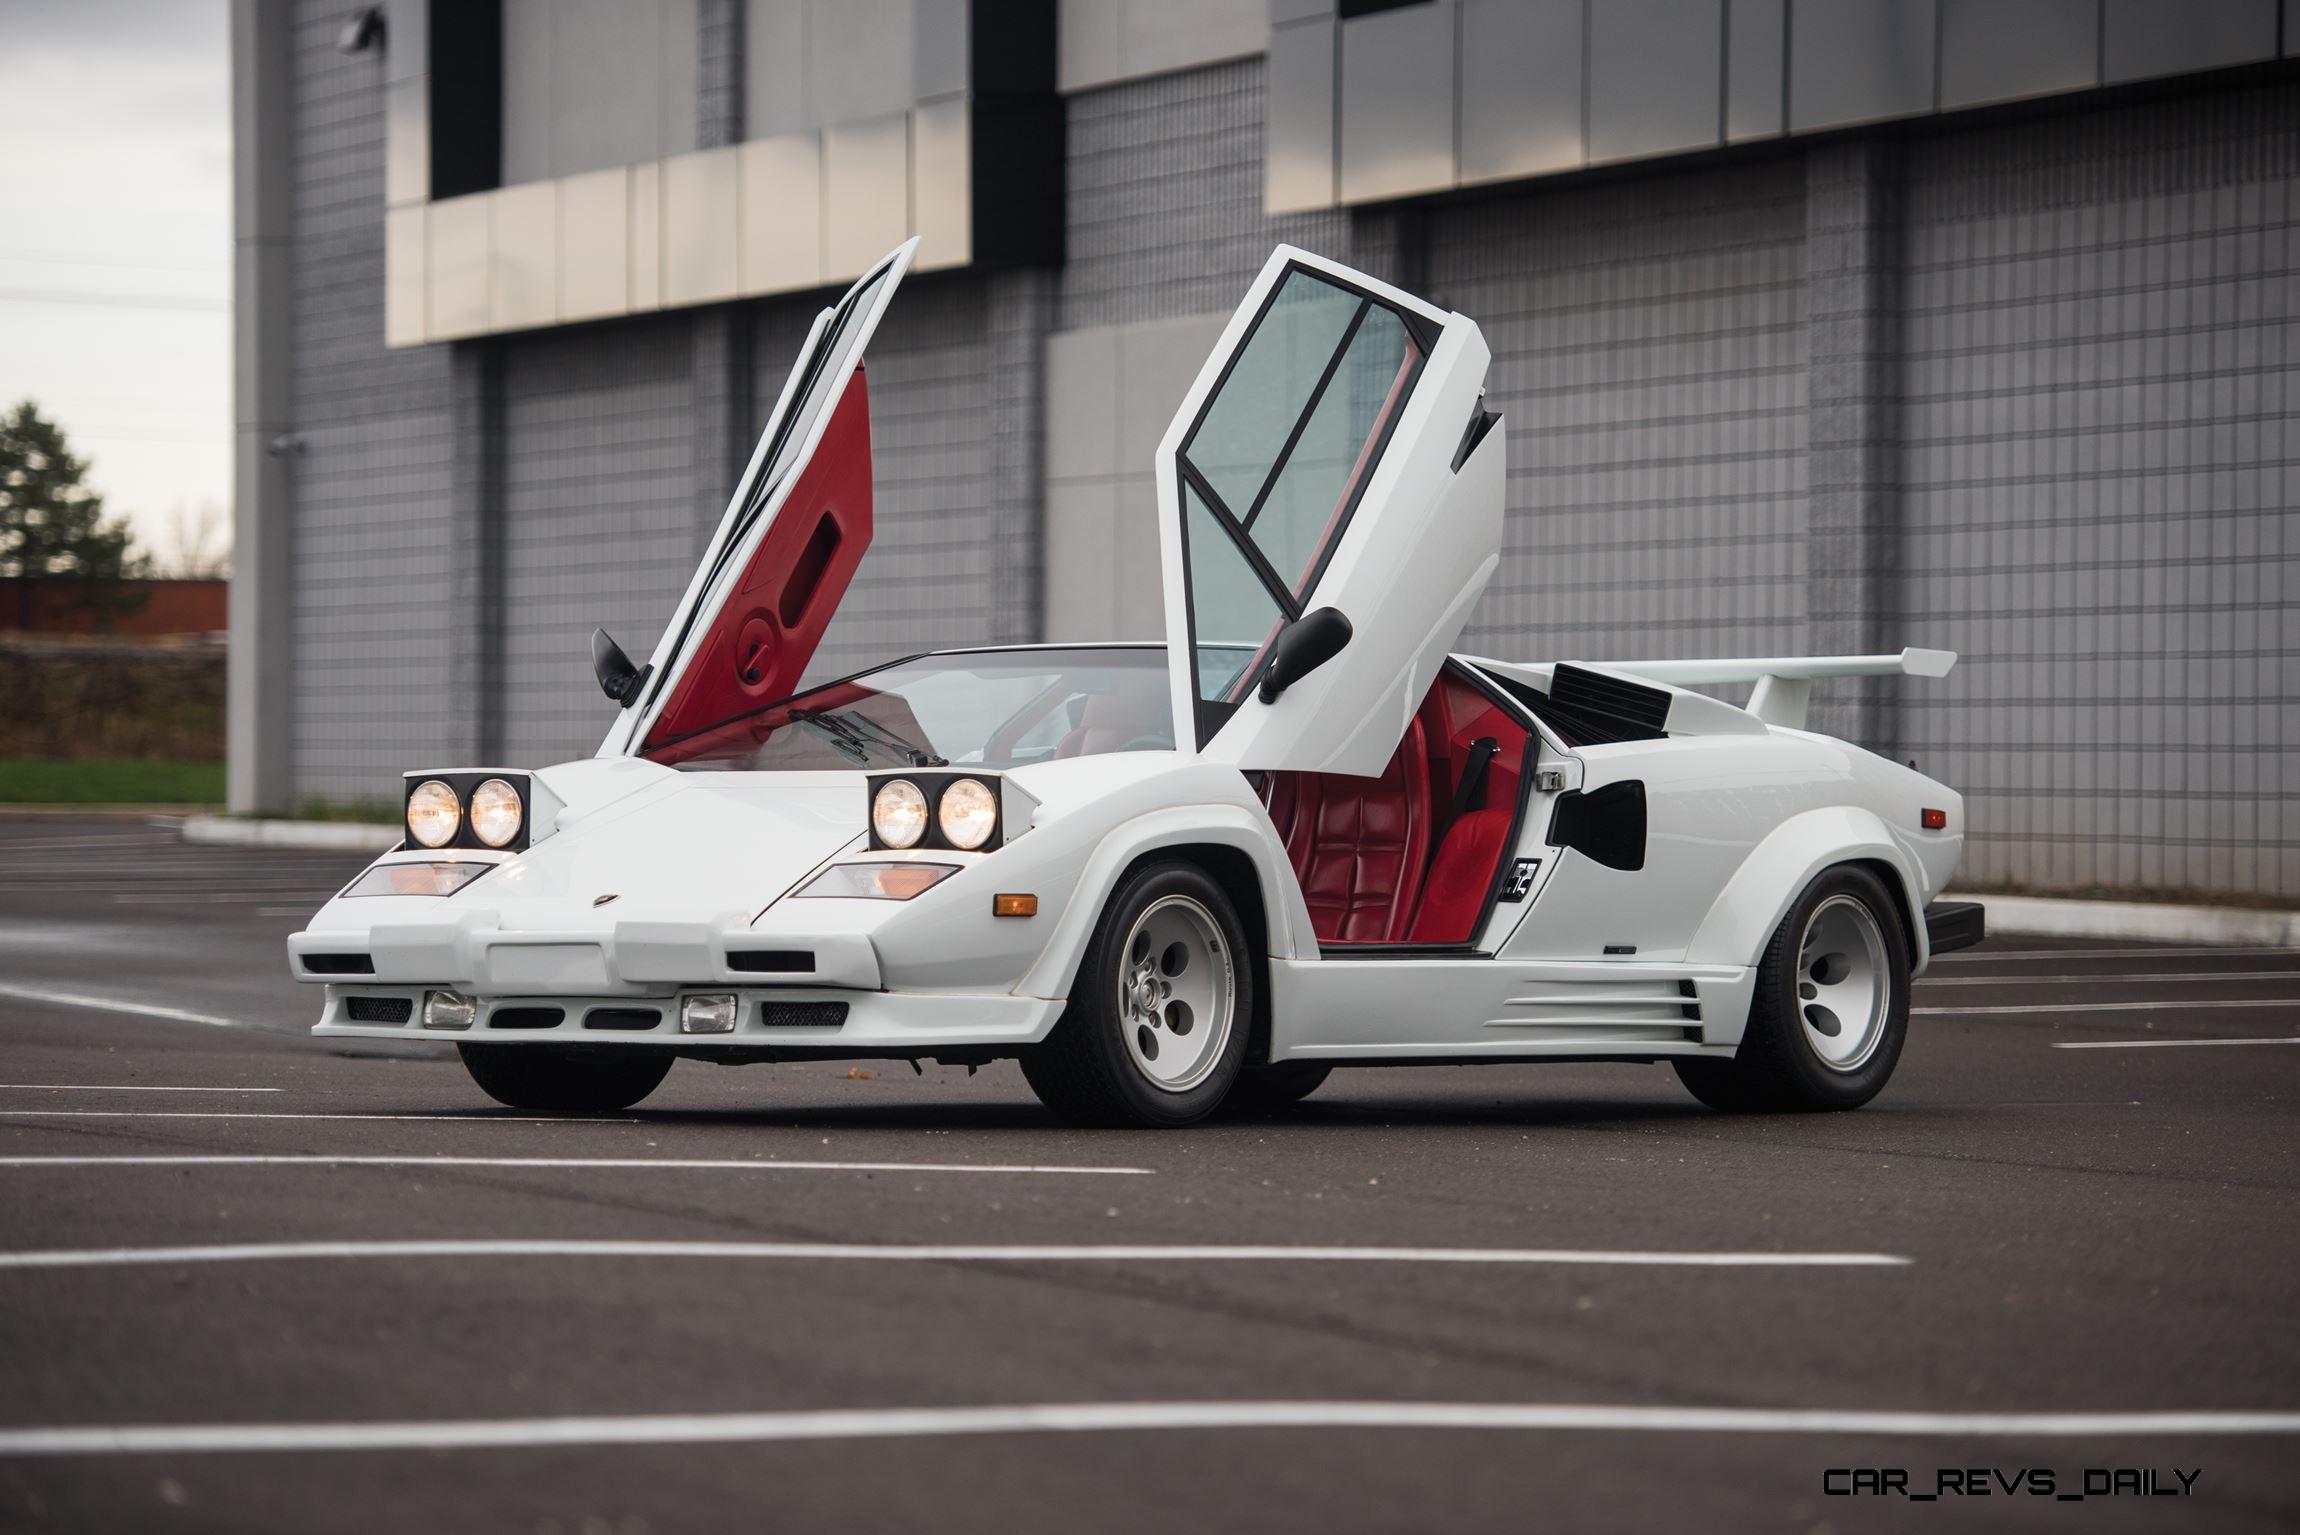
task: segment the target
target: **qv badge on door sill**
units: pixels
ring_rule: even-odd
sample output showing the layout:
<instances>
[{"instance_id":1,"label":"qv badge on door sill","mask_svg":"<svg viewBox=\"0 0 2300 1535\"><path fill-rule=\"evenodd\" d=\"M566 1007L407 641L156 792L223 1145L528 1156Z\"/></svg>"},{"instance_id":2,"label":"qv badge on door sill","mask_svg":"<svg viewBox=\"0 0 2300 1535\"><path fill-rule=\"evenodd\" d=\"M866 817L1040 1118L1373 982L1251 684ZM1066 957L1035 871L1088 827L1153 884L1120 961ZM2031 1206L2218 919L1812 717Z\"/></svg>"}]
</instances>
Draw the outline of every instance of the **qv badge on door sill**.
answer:
<instances>
[{"instance_id":1,"label":"qv badge on door sill","mask_svg":"<svg viewBox=\"0 0 2300 1535\"><path fill-rule=\"evenodd\" d=\"M1524 900L1530 892L1540 865L1540 859L1520 859L1515 862L1499 898L1505 901L1516 902Z\"/></svg>"}]
</instances>

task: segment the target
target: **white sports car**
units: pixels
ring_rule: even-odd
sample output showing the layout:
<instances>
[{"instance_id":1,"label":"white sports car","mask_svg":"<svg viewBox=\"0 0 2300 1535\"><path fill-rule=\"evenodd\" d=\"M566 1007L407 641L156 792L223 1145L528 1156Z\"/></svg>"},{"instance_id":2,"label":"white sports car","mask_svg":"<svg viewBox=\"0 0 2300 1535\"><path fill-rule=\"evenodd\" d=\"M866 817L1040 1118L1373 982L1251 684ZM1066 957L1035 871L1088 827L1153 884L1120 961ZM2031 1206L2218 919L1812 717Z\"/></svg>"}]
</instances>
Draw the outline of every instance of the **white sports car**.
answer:
<instances>
[{"instance_id":1,"label":"white sports car","mask_svg":"<svg viewBox=\"0 0 2300 1535\"><path fill-rule=\"evenodd\" d=\"M405 836L288 941L296 978L326 986L320 1036L452 1037L481 1088L522 1109L607 1110L643 1099L679 1057L731 1063L850 1057L972 1064L1014 1057L1047 1105L1074 1122L1164 1127L1198 1121L1227 1099L1297 1100L1339 1065L1667 1059L1698 1098L1719 1108L1853 1108L1882 1089L1903 1047L1911 979L1935 952L1978 940L1980 909L1933 905L1962 849L1961 797L1913 770L1801 727L1814 678L1947 671L1948 655L1595 663L1498 660L1449 653L1499 560L1506 437L1482 402L1490 354L1476 323L1307 252L1280 247L1247 294L1160 443L1156 465L1167 643L989 647L930 653L801 691L799 683L871 537L870 421L862 356L912 257L903 246L820 316L707 552L647 665L595 634L594 667L619 712L594 758L536 770L436 769L406 774ZM1746 709L1684 688L1754 682Z\"/></svg>"}]
</instances>

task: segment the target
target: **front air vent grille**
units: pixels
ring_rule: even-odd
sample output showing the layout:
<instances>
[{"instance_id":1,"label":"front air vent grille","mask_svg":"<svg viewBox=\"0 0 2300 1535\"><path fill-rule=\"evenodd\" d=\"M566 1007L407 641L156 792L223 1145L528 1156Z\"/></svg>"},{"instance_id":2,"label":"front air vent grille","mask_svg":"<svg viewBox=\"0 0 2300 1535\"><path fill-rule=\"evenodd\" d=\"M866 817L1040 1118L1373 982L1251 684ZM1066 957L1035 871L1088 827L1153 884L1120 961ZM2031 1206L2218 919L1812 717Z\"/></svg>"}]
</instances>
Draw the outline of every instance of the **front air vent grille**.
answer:
<instances>
[{"instance_id":1,"label":"front air vent grille","mask_svg":"<svg viewBox=\"0 0 2300 1535\"><path fill-rule=\"evenodd\" d=\"M345 1014L351 1022L375 1025L405 1025L412 1017L413 1003L410 998L398 997L356 996L345 999Z\"/></svg>"},{"instance_id":2,"label":"front air vent grille","mask_svg":"<svg viewBox=\"0 0 2300 1535\"><path fill-rule=\"evenodd\" d=\"M495 1009L488 1017L487 1026L493 1029L532 1030L555 1028L564 1021L565 1013L563 1008L546 1006L515 1006Z\"/></svg>"},{"instance_id":3,"label":"front air vent grille","mask_svg":"<svg viewBox=\"0 0 2300 1535\"><path fill-rule=\"evenodd\" d=\"M728 967L733 972L750 973L812 974L816 969L815 951L801 950L753 950L729 952Z\"/></svg>"},{"instance_id":4,"label":"front air vent grille","mask_svg":"<svg viewBox=\"0 0 2300 1535\"><path fill-rule=\"evenodd\" d=\"M1701 1011L1698 1001L1698 992L1694 982L1689 979L1681 979L1678 983L1678 990L1681 997L1688 999L1680 1007L1681 1016L1690 1021L1699 1022L1701 1018Z\"/></svg>"},{"instance_id":5,"label":"front air vent grille","mask_svg":"<svg viewBox=\"0 0 2300 1535\"><path fill-rule=\"evenodd\" d=\"M372 956L365 953L307 953L300 958L303 968L312 974L333 975L372 975L374 971Z\"/></svg>"},{"instance_id":6,"label":"front air vent grille","mask_svg":"<svg viewBox=\"0 0 2300 1535\"><path fill-rule=\"evenodd\" d=\"M762 1005L761 1024L769 1028L836 1028L842 1026L848 1012L848 1003L835 1002L768 1002Z\"/></svg>"},{"instance_id":7,"label":"front air vent grille","mask_svg":"<svg viewBox=\"0 0 2300 1535\"><path fill-rule=\"evenodd\" d=\"M585 1016L583 1024L584 1029L635 1032L651 1030L661 1025L663 1014L659 1009L639 1008L602 1007L591 1009Z\"/></svg>"}]
</instances>

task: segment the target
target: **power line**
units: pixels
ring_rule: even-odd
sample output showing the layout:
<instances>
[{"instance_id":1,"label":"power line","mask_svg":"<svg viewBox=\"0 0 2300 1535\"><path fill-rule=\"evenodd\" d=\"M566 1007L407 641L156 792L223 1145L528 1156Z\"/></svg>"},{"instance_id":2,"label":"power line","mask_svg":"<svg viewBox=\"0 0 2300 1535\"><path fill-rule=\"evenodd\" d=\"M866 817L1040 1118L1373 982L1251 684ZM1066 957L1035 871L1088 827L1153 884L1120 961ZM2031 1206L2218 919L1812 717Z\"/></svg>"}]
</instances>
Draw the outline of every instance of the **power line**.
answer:
<instances>
[{"instance_id":1,"label":"power line","mask_svg":"<svg viewBox=\"0 0 2300 1535\"><path fill-rule=\"evenodd\" d=\"M227 258L188 260L155 259L94 252L44 251L18 248L0 250L0 259L163 270L194 271L215 271L229 264Z\"/></svg>"},{"instance_id":2,"label":"power line","mask_svg":"<svg viewBox=\"0 0 2300 1535\"><path fill-rule=\"evenodd\" d=\"M94 306L152 308L207 311L226 311L231 307L228 301L177 297L147 294L126 294L108 295L60 290L0 289L0 302L47 303L75 303Z\"/></svg>"}]
</instances>

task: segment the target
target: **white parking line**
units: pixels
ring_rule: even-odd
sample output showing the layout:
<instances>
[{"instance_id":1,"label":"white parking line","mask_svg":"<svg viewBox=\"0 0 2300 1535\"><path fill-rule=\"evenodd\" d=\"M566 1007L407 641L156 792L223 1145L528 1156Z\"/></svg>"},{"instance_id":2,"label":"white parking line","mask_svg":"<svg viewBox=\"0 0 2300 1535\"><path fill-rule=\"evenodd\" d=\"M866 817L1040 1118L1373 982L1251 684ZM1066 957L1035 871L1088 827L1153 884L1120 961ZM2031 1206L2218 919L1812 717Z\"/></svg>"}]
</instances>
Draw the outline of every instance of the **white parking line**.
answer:
<instances>
[{"instance_id":1,"label":"white parking line","mask_svg":"<svg viewBox=\"0 0 2300 1535\"><path fill-rule=\"evenodd\" d=\"M2165 1039L2117 1041L2057 1042L2051 1047L2058 1049L2115 1049L2252 1045L2300 1045L2300 1036L2251 1038Z\"/></svg>"},{"instance_id":2,"label":"white parking line","mask_svg":"<svg viewBox=\"0 0 2300 1535\"><path fill-rule=\"evenodd\" d=\"M2228 982L2249 982L2300 978L2300 971L2279 970L2275 971L2236 971L2088 974L1922 977L1916 982L1920 987L1943 986L1991 986L2057 984Z\"/></svg>"},{"instance_id":3,"label":"white parking line","mask_svg":"<svg viewBox=\"0 0 2300 1535\"><path fill-rule=\"evenodd\" d=\"M276 1093L285 1089L268 1086L183 1086L171 1085L15 1083L0 1085L0 1090L43 1091L154 1092L196 1093Z\"/></svg>"},{"instance_id":4,"label":"white parking line","mask_svg":"<svg viewBox=\"0 0 2300 1535\"><path fill-rule=\"evenodd\" d=\"M910 1262L1353 1262L1497 1265L1578 1265L1690 1267L1900 1267L1913 1260L1881 1253L1699 1252L1245 1245L1059 1244L1040 1245L715 1242L647 1240L458 1239L454 1240L336 1241L0 1252L0 1269L48 1269L332 1259L530 1257L691 1258Z\"/></svg>"},{"instance_id":5,"label":"white parking line","mask_svg":"<svg viewBox=\"0 0 2300 1535\"><path fill-rule=\"evenodd\" d=\"M833 1171L923 1173L1068 1174L1151 1175L1154 1169L1128 1166L1021 1164L964 1164L756 1159L479 1157L407 1155L220 1155L0 1156L0 1168L116 1166L293 1166L641 1169L660 1170Z\"/></svg>"},{"instance_id":6,"label":"white parking line","mask_svg":"<svg viewBox=\"0 0 2300 1535\"><path fill-rule=\"evenodd\" d=\"M1233 1429L1340 1429L1582 1431L1908 1437L1988 1437L2255 1436L2300 1434L2300 1411L1978 1412L1311 1400L1285 1401L1061 1403L957 1407L344 1423L79 1426L0 1430L0 1456L422 1450L854 1440L986 1435Z\"/></svg>"},{"instance_id":7,"label":"white parking line","mask_svg":"<svg viewBox=\"0 0 2300 1535\"><path fill-rule=\"evenodd\" d=\"M638 1125L647 1121L627 1116L517 1115L480 1113L468 1114L433 1112L397 1113L348 1112L135 1110L0 1109L0 1119L81 1117L164 1119L407 1121L425 1121L482 1124L612 1123Z\"/></svg>"},{"instance_id":8,"label":"white parking line","mask_svg":"<svg viewBox=\"0 0 2300 1535\"><path fill-rule=\"evenodd\" d=\"M236 1026L236 1020L187 1010L78 993L0 984L0 997L53 1005L88 1008L224 1027Z\"/></svg>"},{"instance_id":9,"label":"white parking line","mask_svg":"<svg viewBox=\"0 0 2300 1535\"><path fill-rule=\"evenodd\" d=\"M1931 963L1938 965L1959 965L1995 961L2016 961L2050 959L2077 962L2096 959L2157 958L2178 958L2267 955L2300 956L2300 949L2279 945L2250 946L2234 945L2205 945L2201 946L2142 946L2088 949L2065 948L1994 951L1983 948L1937 956Z\"/></svg>"},{"instance_id":10,"label":"white parking line","mask_svg":"<svg viewBox=\"0 0 2300 1535\"><path fill-rule=\"evenodd\" d=\"M2157 1001L2045 1003L1966 1007L1916 1007L1911 1009L1912 1015L1950 1015L1957 1016L2078 1012L2166 1011L2198 1009L2263 1008L2300 1008L2300 999L2168 999Z\"/></svg>"}]
</instances>

